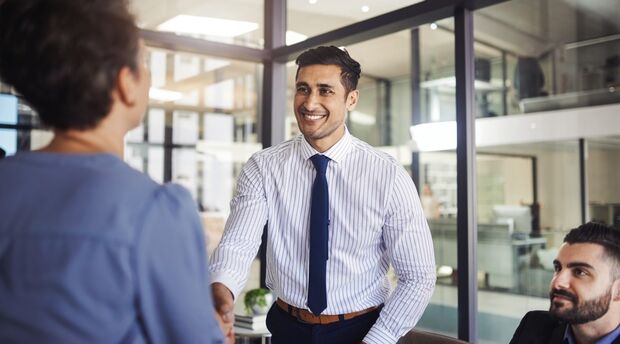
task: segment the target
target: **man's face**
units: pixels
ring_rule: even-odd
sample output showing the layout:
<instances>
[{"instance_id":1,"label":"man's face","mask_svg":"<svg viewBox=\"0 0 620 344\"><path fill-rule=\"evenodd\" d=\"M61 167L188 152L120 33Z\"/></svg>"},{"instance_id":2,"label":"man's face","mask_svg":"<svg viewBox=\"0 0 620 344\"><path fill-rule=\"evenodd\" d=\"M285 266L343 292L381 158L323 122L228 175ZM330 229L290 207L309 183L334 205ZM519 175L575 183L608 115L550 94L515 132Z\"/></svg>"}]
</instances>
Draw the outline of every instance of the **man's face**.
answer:
<instances>
[{"instance_id":1,"label":"man's face","mask_svg":"<svg viewBox=\"0 0 620 344\"><path fill-rule=\"evenodd\" d=\"M597 244L580 243L572 244L563 243L557 257L554 261L555 273L550 285L550 312L560 319L572 324L584 324L598 319L608 313L612 297L612 281L610 272L611 264L605 255L604 248Z\"/></svg>"},{"instance_id":2,"label":"man's face","mask_svg":"<svg viewBox=\"0 0 620 344\"><path fill-rule=\"evenodd\" d=\"M314 148L321 152L325 151L335 144L344 134L344 123L346 112L353 110L357 102L358 90L353 90L347 94L340 80L341 68L335 65L311 65L300 68L296 81L296 90L294 100L294 109L299 128L306 139Z\"/></svg>"}]
</instances>

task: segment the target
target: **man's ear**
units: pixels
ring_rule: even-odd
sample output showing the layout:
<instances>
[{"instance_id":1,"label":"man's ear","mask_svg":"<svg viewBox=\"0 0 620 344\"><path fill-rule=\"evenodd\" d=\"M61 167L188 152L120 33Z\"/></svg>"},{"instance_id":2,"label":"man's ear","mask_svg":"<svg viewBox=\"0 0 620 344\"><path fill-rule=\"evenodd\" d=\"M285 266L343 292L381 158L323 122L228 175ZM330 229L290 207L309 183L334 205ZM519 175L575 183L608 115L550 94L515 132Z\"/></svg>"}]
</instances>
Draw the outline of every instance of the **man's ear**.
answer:
<instances>
[{"instance_id":1,"label":"man's ear","mask_svg":"<svg viewBox=\"0 0 620 344\"><path fill-rule=\"evenodd\" d=\"M615 301L620 302L620 278L617 278L612 284L612 291L613 301Z\"/></svg>"},{"instance_id":2,"label":"man's ear","mask_svg":"<svg viewBox=\"0 0 620 344\"><path fill-rule=\"evenodd\" d=\"M346 103L346 107L347 111L353 111L355 108L358 101L359 93L360 92L356 89L349 92L347 96Z\"/></svg>"},{"instance_id":3,"label":"man's ear","mask_svg":"<svg viewBox=\"0 0 620 344\"><path fill-rule=\"evenodd\" d=\"M116 88L121 102L128 106L132 106L135 104L137 97L137 81L133 71L129 67L125 66L119 72L117 76L116 83Z\"/></svg>"}]
</instances>

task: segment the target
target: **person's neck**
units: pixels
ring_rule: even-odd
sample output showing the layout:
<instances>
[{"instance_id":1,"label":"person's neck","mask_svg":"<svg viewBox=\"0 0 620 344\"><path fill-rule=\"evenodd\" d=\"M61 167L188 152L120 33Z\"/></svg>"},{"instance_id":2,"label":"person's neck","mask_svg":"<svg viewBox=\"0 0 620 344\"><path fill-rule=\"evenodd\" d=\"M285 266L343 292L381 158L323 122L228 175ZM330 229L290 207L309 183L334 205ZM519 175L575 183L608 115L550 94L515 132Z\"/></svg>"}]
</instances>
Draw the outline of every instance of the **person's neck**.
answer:
<instances>
[{"instance_id":1,"label":"person's neck","mask_svg":"<svg viewBox=\"0 0 620 344\"><path fill-rule=\"evenodd\" d=\"M611 307L607 314L596 320L588 323L576 325L570 325L571 327L574 338L578 344L593 344L601 338L614 331L620 325L620 315L616 315Z\"/></svg>"},{"instance_id":2,"label":"person's neck","mask_svg":"<svg viewBox=\"0 0 620 344\"><path fill-rule=\"evenodd\" d=\"M340 127L342 128L338 128L336 132L337 134L332 137L328 137L314 140L306 138L307 142L319 153L323 153L331 148L344 137L346 131L344 126Z\"/></svg>"},{"instance_id":3,"label":"person's neck","mask_svg":"<svg viewBox=\"0 0 620 344\"><path fill-rule=\"evenodd\" d=\"M40 151L50 152L83 154L94 153L109 153L117 156L122 159L124 152L124 143L123 139L125 131L116 129L107 123L103 122L95 128L84 130L77 130L73 129L67 130L56 130L52 141Z\"/></svg>"}]
</instances>

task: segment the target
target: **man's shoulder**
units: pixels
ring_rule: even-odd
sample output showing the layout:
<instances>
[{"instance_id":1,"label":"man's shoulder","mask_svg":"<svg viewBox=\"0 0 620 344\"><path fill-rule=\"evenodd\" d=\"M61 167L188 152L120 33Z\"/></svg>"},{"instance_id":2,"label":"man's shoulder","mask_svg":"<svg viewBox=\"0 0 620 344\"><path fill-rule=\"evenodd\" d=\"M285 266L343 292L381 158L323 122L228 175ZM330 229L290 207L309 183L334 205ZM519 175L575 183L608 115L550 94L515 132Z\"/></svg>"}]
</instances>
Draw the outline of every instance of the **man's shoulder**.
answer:
<instances>
[{"instance_id":1,"label":"man's shoulder","mask_svg":"<svg viewBox=\"0 0 620 344\"><path fill-rule=\"evenodd\" d=\"M295 137L270 147L261 150L257 152L252 155L253 158L258 160L268 158L266 159L277 157L283 155L287 156L290 155L291 150L295 149L296 145L299 144L299 137Z\"/></svg>"},{"instance_id":2,"label":"man's shoulder","mask_svg":"<svg viewBox=\"0 0 620 344\"><path fill-rule=\"evenodd\" d=\"M380 150L372 146L366 142L359 139L351 135L351 139L352 153L359 158L367 159L371 161L376 164L382 164L385 166L400 166L397 160L392 156L386 152Z\"/></svg>"},{"instance_id":3,"label":"man's shoulder","mask_svg":"<svg viewBox=\"0 0 620 344\"><path fill-rule=\"evenodd\" d=\"M559 320L547 311L540 310L530 311L522 318L528 322L537 323L545 325L555 324L559 324Z\"/></svg>"},{"instance_id":4,"label":"man's shoulder","mask_svg":"<svg viewBox=\"0 0 620 344\"><path fill-rule=\"evenodd\" d=\"M529 311L523 318L519 326L512 339L511 344L526 343L560 343L563 336L566 324L560 321L547 311L536 310L538 311Z\"/></svg>"}]
</instances>

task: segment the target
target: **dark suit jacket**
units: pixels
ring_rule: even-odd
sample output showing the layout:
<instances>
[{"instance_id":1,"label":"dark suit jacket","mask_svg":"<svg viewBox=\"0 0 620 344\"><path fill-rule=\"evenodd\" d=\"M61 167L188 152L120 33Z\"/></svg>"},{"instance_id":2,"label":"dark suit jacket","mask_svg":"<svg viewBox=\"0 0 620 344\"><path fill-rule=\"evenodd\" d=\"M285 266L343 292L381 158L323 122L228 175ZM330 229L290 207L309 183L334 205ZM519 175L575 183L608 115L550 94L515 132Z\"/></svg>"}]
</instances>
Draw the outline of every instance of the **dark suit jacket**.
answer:
<instances>
[{"instance_id":1,"label":"dark suit jacket","mask_svg":"<svg viewBox=\"0 0 620 344\"><path fill-rule=\"evenodd\" d=\"M531 311L525 315L514 334L510 344L565 344L564 336L567 324L559 320L546 311ZM612 344L620 344L620 337L614 340Z\"/></svg>"}]
</instances>

